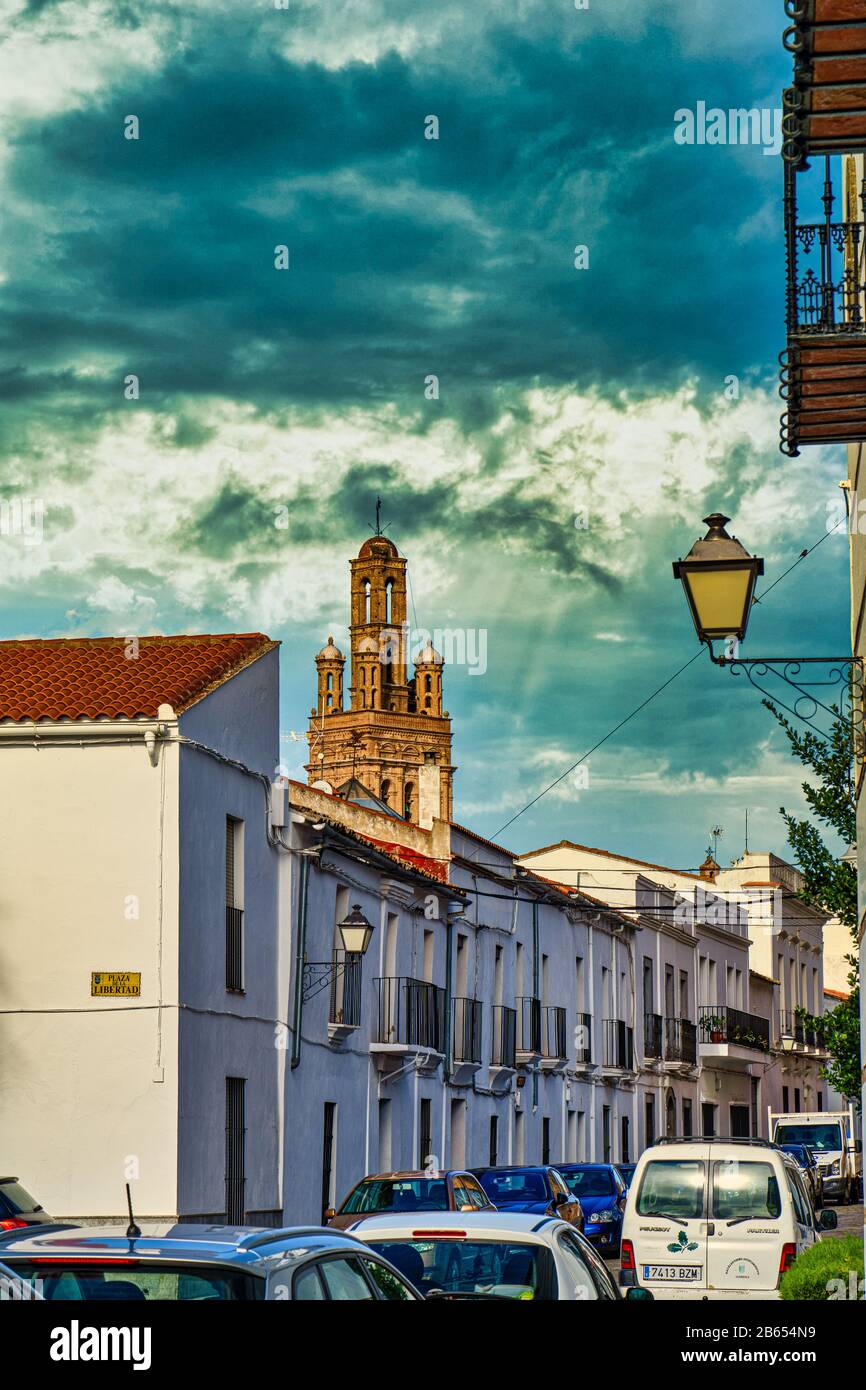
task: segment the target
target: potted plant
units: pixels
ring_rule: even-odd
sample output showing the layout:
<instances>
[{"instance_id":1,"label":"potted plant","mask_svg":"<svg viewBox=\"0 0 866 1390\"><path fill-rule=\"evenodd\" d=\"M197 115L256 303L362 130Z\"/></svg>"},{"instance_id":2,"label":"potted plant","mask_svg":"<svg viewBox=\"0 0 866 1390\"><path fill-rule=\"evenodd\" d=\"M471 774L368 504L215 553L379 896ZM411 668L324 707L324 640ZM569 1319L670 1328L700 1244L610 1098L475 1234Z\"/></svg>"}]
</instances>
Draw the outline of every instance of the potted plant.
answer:
<instances>
[{"instance_id":1,"label":"potted plant","mask_svg":"<svg viewBox=\"0 0 866 1390\"><path fill-rule=\"evenodd\" d=\"M704 1032L709 1035L710 1042L715 1043L720 1043L725 1041L725 1021L723 1016L705 1016L701 1021L701 1026Z\"/></svg>"}]
</instances>

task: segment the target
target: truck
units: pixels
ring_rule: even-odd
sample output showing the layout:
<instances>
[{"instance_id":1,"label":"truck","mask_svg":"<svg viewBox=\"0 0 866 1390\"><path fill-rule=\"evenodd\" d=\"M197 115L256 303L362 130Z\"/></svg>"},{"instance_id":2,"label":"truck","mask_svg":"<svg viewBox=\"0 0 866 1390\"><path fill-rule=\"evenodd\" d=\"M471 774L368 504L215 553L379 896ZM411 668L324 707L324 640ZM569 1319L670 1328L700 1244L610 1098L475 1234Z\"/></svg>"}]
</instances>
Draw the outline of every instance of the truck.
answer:
<instances>
[{"instance_id":1,"label":"truck","mask_svg":"<svg viewBox=\"0 0 866 1390\"><path fill-rule=\"evenodd\" d=\"M842 1205L862 1198L862 1140L856 1137L854 1109L852 1104L847 1111L816 1111L789 1113L774 1112L768 1107L768 1132L771 1140L779 1145L804 1144L813 1151L822 1174L824 1195L828 1198L834 1198Z\"/></svg>"}]
</instances>

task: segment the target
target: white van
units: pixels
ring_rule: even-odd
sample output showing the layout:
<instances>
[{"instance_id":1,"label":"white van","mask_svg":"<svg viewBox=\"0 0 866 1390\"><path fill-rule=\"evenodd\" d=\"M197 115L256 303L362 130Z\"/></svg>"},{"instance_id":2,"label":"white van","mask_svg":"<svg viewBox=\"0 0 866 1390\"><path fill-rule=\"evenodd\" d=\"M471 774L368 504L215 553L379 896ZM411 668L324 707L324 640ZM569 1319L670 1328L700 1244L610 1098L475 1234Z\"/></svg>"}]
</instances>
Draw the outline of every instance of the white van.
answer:
<instances>
[{"instance_id":1,"label":"white van","mask_svg":"<svg viewBox=\"0 0 866 1390\"><path fill-rule=\"evenodd\" d=\"M778 1280L799 1253L816 1241L821 1230L834 1228L838 1222L834 1210L815 1214L795 1159L767 1140L706 1138L664 1139L641 1154L629 1189L622 1231L620 1285L624 1288L648 1288L658 1300L778 1299Z\"/></svg>"}]
</instances>

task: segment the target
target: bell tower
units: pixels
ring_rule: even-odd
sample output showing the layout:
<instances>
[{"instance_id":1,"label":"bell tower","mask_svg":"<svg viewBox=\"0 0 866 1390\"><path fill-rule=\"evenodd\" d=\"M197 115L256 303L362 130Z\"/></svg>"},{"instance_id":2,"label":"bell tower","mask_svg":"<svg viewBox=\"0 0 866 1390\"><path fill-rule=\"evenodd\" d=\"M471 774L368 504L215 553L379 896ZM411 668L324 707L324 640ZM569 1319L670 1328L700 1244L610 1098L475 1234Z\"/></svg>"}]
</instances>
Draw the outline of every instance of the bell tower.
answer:
<instances>
[{"instance_id":1,"label":"bell tower","mask_svg":"<svg viewBox=\"0 0 866 1390\"><path fill-rule=\"evenodd\" d=\"M393 815L429 827L434 818L451 819L453 773L451 720L443 705L443 659L429 641L411 653L407 620L406 558L400 555L395 543L379 531L377 506L377 533L366 539L350 565L350 671L347 703L344 694L344 656L330 638L317 657L317 706L310 714L308 782L326 781L338 795L343 789L357 800L357 783L385 804ZM414 665L414 678L406 674L409 661Z\"/></svg>"}]
</instances>

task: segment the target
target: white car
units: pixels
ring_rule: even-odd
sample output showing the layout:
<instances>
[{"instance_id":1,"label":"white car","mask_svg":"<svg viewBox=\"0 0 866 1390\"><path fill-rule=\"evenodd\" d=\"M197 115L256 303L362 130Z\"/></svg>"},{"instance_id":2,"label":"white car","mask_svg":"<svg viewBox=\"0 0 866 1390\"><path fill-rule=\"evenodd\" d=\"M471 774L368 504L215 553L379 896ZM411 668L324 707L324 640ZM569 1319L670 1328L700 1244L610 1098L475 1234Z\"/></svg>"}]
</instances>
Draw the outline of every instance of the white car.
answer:
<instances>
[{"instance_id":1,"label":"white car","mask_svg":"<svg viewBox=\"0 0 866 1390\"><path fill-rule=\"evenodd\" d=\"M492 1212L475 1215L459 1212L435 1212L369 1216L354 1233L386 1259L426 1297L461 1298L508 1298L521 1300L616 1301L622 1298L615 1281L600 1256L572 1225L559 1218L520 1213ZM652 1296L640 1290L638 1297Z\"/></svg>"},{"instance_id":2,"label":"white car","mask_svg":"<svg viewBox=\"0 0 866 1390\"><path fill-rule=\"evenodd\" d=\"M833 1210L816 1215L795 1158L766 1140L707 1138L661 1140L642 1154L629 1189L622 1229L620 1285L624 1288L648 1288L658 1300L697 1300L777 1299L779 1280L800 1252L838 1223Z\"/></svg>"}]
</instances>

